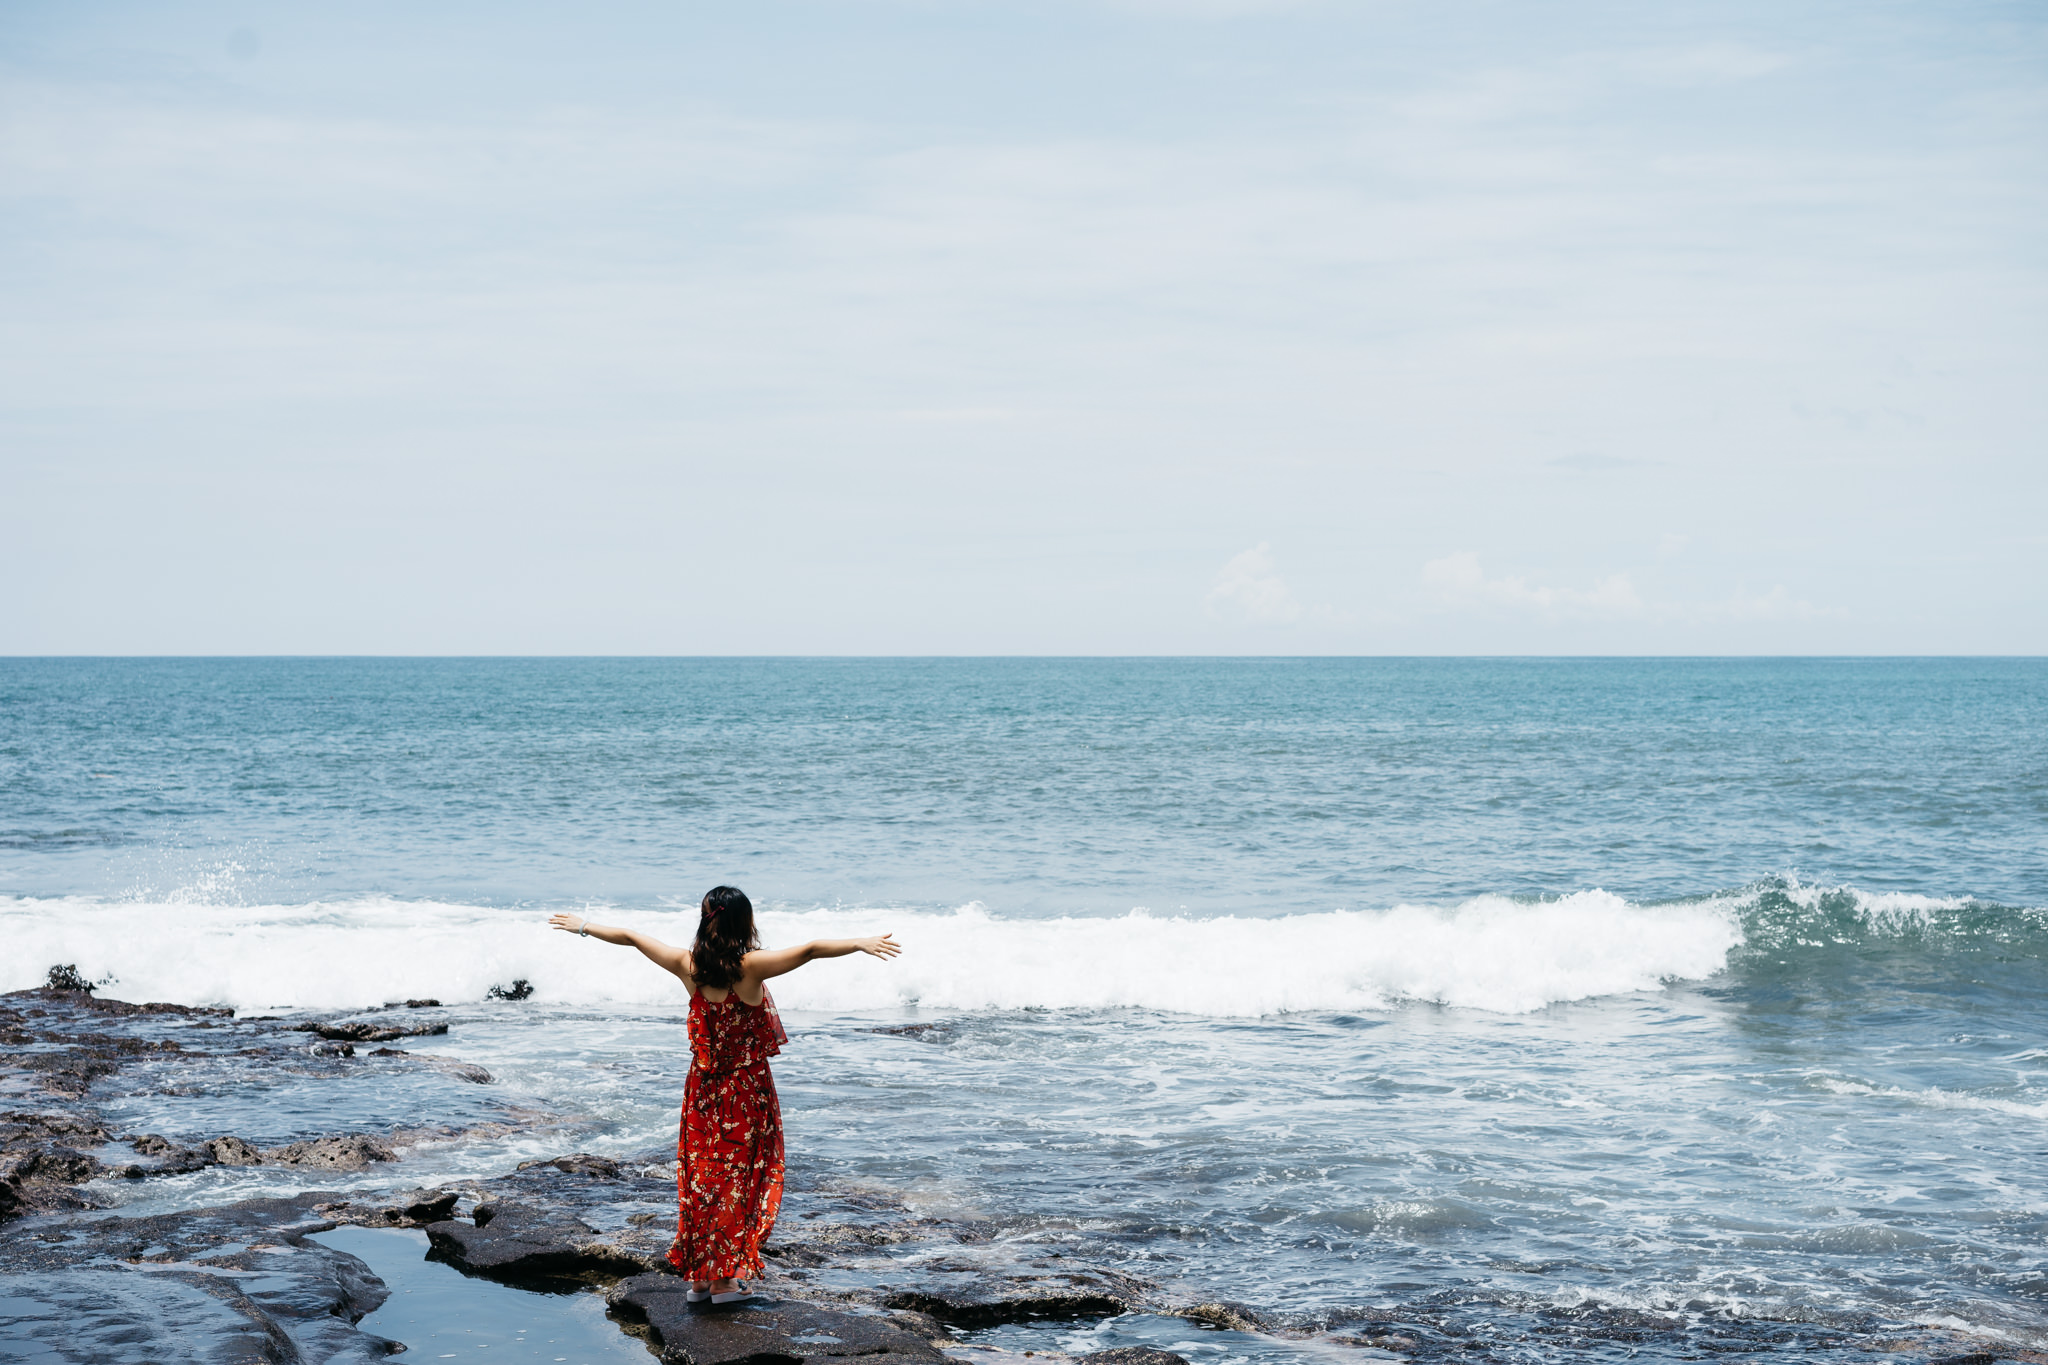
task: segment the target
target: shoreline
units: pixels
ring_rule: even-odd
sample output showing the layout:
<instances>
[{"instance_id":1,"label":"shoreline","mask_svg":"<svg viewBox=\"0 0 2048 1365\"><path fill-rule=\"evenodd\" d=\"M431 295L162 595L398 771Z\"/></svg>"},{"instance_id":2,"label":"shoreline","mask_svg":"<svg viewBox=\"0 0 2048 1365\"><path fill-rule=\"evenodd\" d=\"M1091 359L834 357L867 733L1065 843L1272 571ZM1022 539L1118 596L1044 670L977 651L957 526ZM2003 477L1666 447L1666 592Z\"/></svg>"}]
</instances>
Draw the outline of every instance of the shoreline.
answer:
<instances>
[{"instance_id":1,"label":"shoreline","mask_svg":"<svg viewBox=\"0 0 2048 1365\"><path fill-rule=\"evenodd\" d=\"M713 1315L687 1307L663 1260L675 1204L664 1151L627 1159L572 1152L426 1190L403 1179L406 1145L387 1132L322 1133L263 1149L230 1133L189 1141L112 1130L92 1090L134 1065L287 1065L334 1077L362 1057L468 1084L490 1084L489 1072L459 1059L411 1054L390 1044L449 1031L425 1000L325 1019L236 1018L230 1011L98 999L87 991L41 988L0 997L0 1094L0 1271L9 1277L13 1317L0 1322L0 1347L32 1341L51 1358L124 1362L249 1359L386 1359L391 1339L359 1327L389 1301L388 1287L361 1258L317 1240L337 1228L408 1229L426 1237L425 1256L469 1278L535 1295L602 1295L612 1325L667 1360L702 1364L882 1356L868 1365L912 1365L948 1357L1090 1359L1097 1365L1172 1365L1173 1359L1326 1357L1329 1351L1417 1360L1659 1358L1798 1349L1808 1360L2045 1361L2048 1355L1937 1326L1875 1320L1816 1322L1588 1304L1575 1309L1401 1298L1397 1286L1307 1313L1225 1301L1099 1262L1070 1236L967 1217L921 1215L905 1191L796 1186L765 1254L764 1302ZM127 1216L100 1203L93 1181L153 1179L212 1166L270 1166L367 1185ZM455 1287L440 1295L441 1327L483 1309ZM1119 1355L1063 1350L1085 1332ZM1184 1338L1187 1352L1161 1351L1158 1340ZM429 1113L416 1125L446 1135Z\"/></svg>"}]
</instances>

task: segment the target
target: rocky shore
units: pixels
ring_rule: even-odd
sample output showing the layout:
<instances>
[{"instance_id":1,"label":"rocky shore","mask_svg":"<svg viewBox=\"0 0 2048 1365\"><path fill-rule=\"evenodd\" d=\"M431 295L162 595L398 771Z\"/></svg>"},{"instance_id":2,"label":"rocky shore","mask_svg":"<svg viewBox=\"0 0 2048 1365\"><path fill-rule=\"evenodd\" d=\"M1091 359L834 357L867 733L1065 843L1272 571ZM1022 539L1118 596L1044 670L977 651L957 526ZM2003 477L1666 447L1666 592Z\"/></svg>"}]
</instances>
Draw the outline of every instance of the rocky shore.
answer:
<instances>
[{"instance_id":1,"label":"rocky shore","mask_svg":"<svg viewBox=\"0 0 2048 1365\"><path fill-rule=\"evenodd\" d=\"M1302 1354L1437 1360L1670 1359L1796 1351L1809 1360L1892 1358L1963 1365L2044 1357L1931 1329L1876 1323L1781 1322L1599 1307L1495 1311L1478 1327L1466 1303L1380 1299L1290 1315L1203 1294L1075 1254L1071 1243L991 1222L920 1215L900 1193L796 1186L768 1251L762 1298L729 1311L690 1305L663 1258L673 1233L674 1193L666 1151L623 1160L579 1152L520 1164L493 1177L421 1189L405 1179L405 1133L326 1133L265 1147L228 1132L203 1136L114 1131L93 1096L134 1066L160 1067L171 1085L179 1067L232 1058L249 1065L321 1069L368 1065L426 1069L467 1083L490 1084L487 1070L455 1059L415 1056L388 1044L449 1030L434 1001L410 1000L340 1020L237 1019L228 1011L99 999L88 989L47 988L0 997L0 1272L9 1287L0 1311L0 1357L123 1362L371 1361L407 1348L357 1326L389 1293L361 1259L313 1239L343 1225L419 1229L429 1256L473 1277L537 1291L601 1293L613 1322L670 1365L782 1365L860 1355L866 1365L935 1365L949 1356L1006 1357L981 1336L1014 1324L1097 1321L1132 1314L1180 1321L1220 1342L1297 1343ZM113 1183L187 1174L213 1166L276 1166L307 1174L349 1173L359 1186L129 1218L108 1212ZM1187 1365L1172 1351L1129 1346L1078 1357L1089 1365ZM391 1181L366 1190L360 1178L389 1169Z\"/></svg>"}]
</instances>

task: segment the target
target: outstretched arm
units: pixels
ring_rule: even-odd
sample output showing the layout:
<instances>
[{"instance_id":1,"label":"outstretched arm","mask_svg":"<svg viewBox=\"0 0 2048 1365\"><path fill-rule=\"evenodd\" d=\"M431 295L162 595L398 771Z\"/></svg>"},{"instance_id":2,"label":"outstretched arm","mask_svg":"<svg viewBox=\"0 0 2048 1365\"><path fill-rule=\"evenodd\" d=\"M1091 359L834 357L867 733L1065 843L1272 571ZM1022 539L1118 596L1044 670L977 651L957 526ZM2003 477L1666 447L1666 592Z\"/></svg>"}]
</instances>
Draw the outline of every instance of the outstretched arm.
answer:
<instances>
[{"instance_id":1,"label":"outstretched arm","mask_svg":"<svg viewBox=\"0 0 2048 1365\"><path fill-rule=\"evenodd\" d=\"M688 950L672 946L645 934L622 928L599 925L574 914L558 913L549 919L550 926L571 933L585 933L590 937L611 944L634 947L651 961L688 982L693 964Z\"/></svg>"},{"instance_id":2,"label":"outstretched arm","mask_svg":"<svg viewBox=\"0 0 2048 1365\"><path fill-rule=\"evenodd\" d=\"M901 952L892 935L885 934L856 939L820 940L790 948L749 952L744 959L744 969L749 976L763 980L785 974L814 959L836 957L862 952L886 960Z\"/></svg>"}]
</instances>

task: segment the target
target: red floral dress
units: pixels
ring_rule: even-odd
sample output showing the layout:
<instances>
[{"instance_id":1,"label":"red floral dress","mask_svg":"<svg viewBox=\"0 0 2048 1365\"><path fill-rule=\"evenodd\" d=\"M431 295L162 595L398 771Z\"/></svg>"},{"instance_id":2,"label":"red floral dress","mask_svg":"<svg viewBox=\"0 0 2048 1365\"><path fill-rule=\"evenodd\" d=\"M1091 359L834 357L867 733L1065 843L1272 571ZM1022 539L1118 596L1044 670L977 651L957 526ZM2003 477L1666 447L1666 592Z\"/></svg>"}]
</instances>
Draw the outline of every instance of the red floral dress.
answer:
<instances>
[{"instance_id":1,"label":"red floral dress","mask_svg":"<svg viewBox=\"0 0 2048 1365\"><path fill-rule=\"evenodd\" d=\"M667 1256L669 1263L693 1281L757 1276L762 1268L760 1249L777 1218L784 1184L784 1145L779 1103L767 1060L787 1040L772 1001L764 992L762 1005L749 1007L730 991L724 1001L710 1002L700 993L693 995L687 1022L694 1063L686 1081L678 1147L679 1232Z\"/></svg>"}]
</instances>

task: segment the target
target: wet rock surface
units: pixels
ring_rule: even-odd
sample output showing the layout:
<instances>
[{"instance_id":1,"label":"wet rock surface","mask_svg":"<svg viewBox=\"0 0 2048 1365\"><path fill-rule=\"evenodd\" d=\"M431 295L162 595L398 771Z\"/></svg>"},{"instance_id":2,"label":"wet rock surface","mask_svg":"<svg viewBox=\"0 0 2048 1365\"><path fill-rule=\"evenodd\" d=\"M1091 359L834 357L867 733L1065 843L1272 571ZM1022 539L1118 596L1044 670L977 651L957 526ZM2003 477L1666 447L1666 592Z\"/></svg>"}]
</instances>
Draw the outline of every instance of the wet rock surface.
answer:
<instances>
[{"instance_id":1,"label":"wet rock surface","mask_svg":"<svg viewBox=\"0 0 2048 1365\"><path fill-rule=\"evenodd\" d=\"M336 1199L314 1205L316 1213L334 1223L359 1226L421 1228L453 1218L461 1196L457 1190L417 1188L366 1200Z\"/></svg>"},{"instance_id":2,"label":"wet rock surface","mask_svg":"<svg viewBox=\"0 0 2048 1365\"><path fill-rule=\"evenodd\" d=\"M469 1273L513 1284L568 1280L598 1283L646 1269L646 1259L601 1237L597 1229L566 1211L510 1202L478 1204L471 1221L452 1219L426 1225L431 1257Z\"/></svg>"},{"instance_id":3,"label":"wet rock surface","mask_svg":"<svg viewBox=\"0 0 2048 1365\"><path fill-rule=\"evenodd\" d=\"M321 1134L264 1148L236 1134L121 1133L103 1120L93 1096L136 1081L122 1074L140 1065L150 1068L142 1085L181 1094L181 1075L215 1076L274 1066L317 1078L351 1075L326 1057L309 1057L304 1034L275 1019L238 1020L228 1011L102 999L86 989L37 989L0 997L0 1229L0 1357L101 1362L382 1360L401 1347L352 1327L384 1297L383 1285L355 1258L306 1240L308 1233L346 1222L385 1227L421 1227L454 1215L458 1191L403 1190L387 1196L318 1194L240 1202L191 1212L128 1218L93 1212L108 1202L106 1178L149 1179L224 1166L358 1173L397 1160L401 1146L379 1134ZM447 1070L466 1066L449 1058L425 1057L380 1065ZM406 1035L446 1032L444 1022L407 1026ZM462 1080L489 1080L480 1067Z\"/></svg>"},{"instance_id":4,"label":"wet rock surface","mask_svg":"<svg viewBox=\"0 0 2048 1365\"><path fill-rule=\"evenodd\" d=\"M104 1128L90 1117L62 1112L15 1111L0 1115L0 1219L61 1209L98 1207L98 1203L76 1188L104 1171L104 1163L78 1149L101 1146L108 1138Z\"/></svg>"},{"instance_id":5,"label":"wet rock surface","mask_svg":"<svg viewBox=\"0 0 2048 1365\"><path fill-rule=\"evenodd\" d=\"M1132 1312L1178 1313L1203 1326L1252 1327L1253 1311L1184 1300L1151 1280L1074 1258L1040 1242L997 1236L983 1223L914 1217L894 1199L862 1193L841 1210L863 1221L784 1218L766 1248L760 1286L781 1300L873 1313L945 1340L949 1330L1043 1320L1082 1321ZM542 1284L567 1280L603 1283L642 1273L673 1279L665 1258L674 1234L674 1185L663 1152L628 1161L581 1153L525 1163L503 1177L463 1185L464 1196L475 1201L472 1219L452 1218L427 1227L433 1255L469 1273L509 1283Z\"/></svg>"},{"instance_id":6,"label":"wet rock surface","mask_svg":"<svg viewBox=\"0 0 2048 1365\"><path fill-rule=\"evenodd\" d=\"M2 998L11 1008L35 1013L38 1006L82 1012L87 1014L115 1018L142 1016L173 1016L189 1018L233 1018L234 1010L225 1008L189 1006L162 1002L132 1002L97 996L92 990L80 988L66 989L43 987L9 993Z\"/></svg>"},{"instance_id":7,"label":"wet rock surface","mask_svg":"<svg viewBox=\"0 0 2048 1365\"><path fill-rule=\"evenodd\" d=\"M272 1019L237 1020L231 1010L102 999L89 990L44 988L0 995L0 1094L11 1107L0 1115L0 1221L68 1209L101 1208L108 1201L81 1186L109 1175L135 1179L186 1174L212 1166L276 1165L354 1173L398 1158L398 1144L385 1136L356 1133L320 1134L262 1149L236 1133L169 1137L159 1133L116 1133L102 1121L92 1099L94 1089L140 1063L175 1070L271 1065L340 1078L347 1070L322 1071L354 1057L353 1044L324 1041L307 1048L304 1031L339 1028L350 1036L386 1028L383 1024L291 1025ZM486 1069L451 1058L385 1050L400 1062L359 1065L415 1067L482 1085L492 1081ZM447 1022L431 1021L400 1025L392 1037L446 1034ZM393 1008L428 1008L438 1002L418 999Z\"/></svg>"},{"instance_id":8,"label":"wet rock surface","mask_svg":"<svg viewBox=\"0 0 2048 1365\"><path fill-rule=\"evenodd\" d=\"M1164 1296L1155 1285L1117 1272L1093 1268L1029 1270L972 1259L949 1259L912 1266L907 1285L883 1285L864 1297L885 1307L918 1311L951 1325L975 1327L1048 1318L1071 1319L1104 1317L1165 1307Z\"/></svg>"},{"instance_id":9,"label":"wet rock surface","mask_svg":"<svg viewBox=\"0 0 2048 1365\"><path fill-rule=\"evenodd\" d=\"M522 1172L546 1167L566 1174L586 1176L608 1181L625 1180L637 1175L637 1171L629 1169L613 1159L589 1154L574 1155L537 1161L524 1161L517 1164L516 1171Z\"/></svg>"},{"instance_id":10,"label":"wet rock surface","mask_svg":"<svg viewBox=\"0 0 2048 1365\"><path fill-rule=\"evenodd\" d=\"M564 1281L607 1284L623 1275L667 1271L666 1254L674 1236L675 1184L659 1153L629 1161L582 1152L522 1163L501 1177L459 1184L463 1199L474 1206L470 1219L446 1218L428 1230L434 1256L471 1274L512 1283Z\"/></svg>"},{"instance_id":11,"label":"wet rock surface","mask_svg":"<svg viewBox=\"0 0 2048 1365\"><path fill-rule=\"evenodd\" d=\"M362 1135L343 1135L293 1143L261 1151L261 1160L266 1163L348 1171L360 1170L373 1162L388 1162L396 1160L396 1154L389 1144L375 1138Z\"/></svg>"},{"instance_id":12,"label":"wet rock surface","mask_svg":"<svg viewBox=\"0 0 2048 1365\"><path fill-rule=\"evenodd\" d=\"M304 1023L294 1026L294 1031L313 1033L322 1039L349 1043L364 1042L384 1043L407 1037L447 1034L449 1026L445 1022L414 1026L382 1024L364 1021Z\"/></svg>"},{"instance_id":13,"label":"wet rock surface","mask_svg":"<svg viewBox=\"0 0 2048 1365\"><path fill-rule=\"evenodd\" d=\"M113 1074L131 1061L148 1055L180 1052L183 1044L174 1039L119 1030L120 1024L138 1019L198 1020L230 1016L232 1012L158 1003L137 1004L96 998L89 990L44 988L11 993L0 998L0 1046L6 1047L6 1068L40 1094L60 1100L81 1100L96 1081Z\"/></svg>"},{"instance_id":14,"label":"wet rock surface","mask_svg":"<svg viewBox=\"0 0 2048 1365\"><path fill-rule=\"evenodd\" d=\"M1084 1320L1137 1312L1180 1315L1197 1306L1152 1280L1069 1254L1057 1233L1037 1236L975 1220L919 1217L900 1201L869 1190L821 1201L826 1207L781 1220L763 1253L777 1278L800 1284L808 1295L917 1313L953 1327L967 1329L1047 1319ZM842 1214L841 1220L826 1217L826 1209Z\"/></svg>"},{"instance_id":15,"label":"wet rock surface","mask_svg":"<svg viewBox=\"0 0 2048 1365\"><path fill-rule=\"evenodd\" d=\"M1190 1365L1185 1357L1175 1352L1145 1347L1121 1347L1082 1355L1076 1358L1079 1365Z\"/></svg>"},{"instance_id":16,"label":"wet rock surface","mask_svg":"<svg viewBox=\"0 0 2048 1365\"><path fill-rule=\"evenodd\" d=\"M144 1161L123 1168L123 1174L135 1178L151 1175L188 1173L219 1162L205 1147L187 1147L157 1134L145 1134L130 1139L130 1149Z\"/></svg>"},{"instance_id":17,"label":"wet rock surface","mask_svg":"<svg viewBox=\"0 0 2048 1365\"><path fill-rule=\"evenodd\" d=\"M788 1365L807 1360L858 1356L869 1365L926 1365L947 1359L930 1341L884 1314L852 1312L784 1297L764 1297L733 1305L690 1304L686 1298L687 1283L675 1275L645 1273L619 1282L606 1297L616 1317L639 1324L664 1365Z\"/></svg>"},{"instance_id":18,"label":"wet rock surface","mask_svg":"<svg viewBox=\"0 0 2048 1365\"><path fill-rule=\"evenodd\" d=\"M1472 1297L1279 1313L1136 1273L1118 1245L1051 1222L930 1216L893 1191L795 1179L758 1285L766 1300L729 1309L690 1305L665 1260L676 1217L672 1153L562 1153L486 1178L421 1189L404 1174L408 1145L532 1132L518 1111L386 1134L314 1134L267 1147L233 1133L118 1133L92 1102L131 1067L170 1086L196 1066L287 1067L297 1075L339 1078L394 1066L445 1071L461 1081L490 1082L482 1068L444 1057L354 1046L392 1028L396 1038L444 1032L443 1021L412 1022L387 1010L434 1007L422 999L301 1030L287 1020L237 1020L226 1012L101 1000L88 991L43 989L0 998L0 1275L0 1358L129 1362L383 1359L392 1345L354 1325L382 1299L384 1288L356 1258L306 1240L313 1231L344 1224L424 1230L431 1256L473 1276L527 1288L606 1287L613 1315L669 1361L774 1365L839 1355L901 1365L986 1349L1007 1362L1019 1352L975 1345L992 1339L1033 1342L1041 1360L1073 1360L1056 1343L1106 1318L1182 1319L1162 1331L1240 1333L1233 1351L1254 1343L1431 1361L1665 1359L1798 1353L1806 1361L1862 1360L1877 1352L1914 1365L2045 1358L1936 1329L1862 1320L1788 1322L1600 1306L1544 1308ZM130 1181L197 1172L210 1167L263 1167L372 1180L388 1167L389 1187L238 1202L186 1213L123 1219L95 1210ZM1187 1365L1175 1351L1131 1345L1078 1357L1089 1365ZM905 1039L932 1041L920 1025Z\"/></svg>"},{"instance_id":19,"label":"wet rock surface","mask_svg":"<svg viewBox=\"0 0 2048 1365\"><path fill-rule=\"evenodd\" d=\"M308 1234L333 1226L313 1210L321 1195L282 1200L256 1200L189 1213L138 1218L102 1216L17 1223L0 1242L0 1276L8 1285L0 1304L0 1357L85 1362L336 1362L341 1365L387 1359L397 1345L353 1326L385 1300L386 1289L357 1258L307 1240Z\"/></svg>"},{"instance_id":20,"label":"wet rock surface","mask_svg":"<svg viewBox=\"0 0 2048 1365\"><path fill-rule=\"evenodd\" d=\"M250 1144L235 1136L229 1135L204 1142L198 1149L210 1163L231 1166L258 1165L262 1160L262 1154Z\"/></svg>"}]
</instances>

